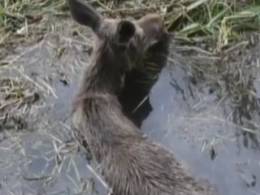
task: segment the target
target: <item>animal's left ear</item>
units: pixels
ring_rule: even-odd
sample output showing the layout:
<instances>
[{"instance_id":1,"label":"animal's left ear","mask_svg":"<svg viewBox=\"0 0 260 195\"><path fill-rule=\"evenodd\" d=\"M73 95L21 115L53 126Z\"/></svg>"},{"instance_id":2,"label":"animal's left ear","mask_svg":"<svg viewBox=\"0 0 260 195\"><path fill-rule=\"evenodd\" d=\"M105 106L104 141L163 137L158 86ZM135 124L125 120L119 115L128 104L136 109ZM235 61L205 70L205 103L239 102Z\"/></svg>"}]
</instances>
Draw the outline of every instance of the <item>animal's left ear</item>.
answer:
<instances>
[{"instance_id":1,"label":"animal's left ear","mask_svg":"<svg viewBox=\"0 0 260 195\"><path fill-rule=\"evenodd\" d=\"M69 6L70 12L72 16L75 21L82 25L88 26L89 27L95 32L97 31L100 25L102 17L94 10L92 6L88 5L88 4L83 2L83 0L67 0Z\"/></svg>"},{"instance_id":2,"label":"animal's left ear","mask_svg":"<svg viewBox=\"0 0 260 195\"><path fill-rule=\"evenodd\" d=\"M126 21L120 21L117 26L116 34L116 38L119 45L125 46L128 45L128 44L133 36L135 35L136 29L135 25L132 22L128 21L124 20Z\"/></svg>"}]
</instances>

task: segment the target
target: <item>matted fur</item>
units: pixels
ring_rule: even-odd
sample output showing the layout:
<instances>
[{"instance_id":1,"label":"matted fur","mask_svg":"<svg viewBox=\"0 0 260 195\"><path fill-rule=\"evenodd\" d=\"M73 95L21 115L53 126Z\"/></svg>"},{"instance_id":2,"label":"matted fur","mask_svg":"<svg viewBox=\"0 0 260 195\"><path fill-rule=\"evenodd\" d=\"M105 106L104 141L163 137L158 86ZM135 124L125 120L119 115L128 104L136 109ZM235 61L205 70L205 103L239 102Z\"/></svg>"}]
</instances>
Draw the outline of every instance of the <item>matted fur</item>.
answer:
<instances>
[{"instance_id":1,"label":"matted fur","mask_svg":"<svg viewBox=\"0 0 260 195\"><path fill-rule=\"evenodd\" d=\"M85 72L73 106L74 122L81 133L86 139L91 152L96 161L100 164L101 173L108 185L113 191L113 195L214 195L217 193L209 185L196 182L187 170L177 161L173 155L163 147L155 143L143 136L141 132L123 113L117 97L122 89L122 78L125 74L143 55L149 47L159 41L165 29L162 22L157 15L148 16L138 21L122 21L118 20L104 19L97 14L90 6L86 5L81 0L68 0L73 18L78 22L91 28L96 36L94 44L94 49L91 55L91 63Z\"/></svg>"}]
</instances>

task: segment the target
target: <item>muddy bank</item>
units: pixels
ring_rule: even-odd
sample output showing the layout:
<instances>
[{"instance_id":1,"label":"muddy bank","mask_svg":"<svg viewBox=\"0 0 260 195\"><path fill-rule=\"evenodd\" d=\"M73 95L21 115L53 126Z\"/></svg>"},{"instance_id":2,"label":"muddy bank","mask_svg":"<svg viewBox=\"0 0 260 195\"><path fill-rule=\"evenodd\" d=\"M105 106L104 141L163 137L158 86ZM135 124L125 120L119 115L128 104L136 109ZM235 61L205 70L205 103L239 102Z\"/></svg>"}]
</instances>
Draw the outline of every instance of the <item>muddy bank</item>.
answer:
<instances>
[{"instance_id":1,"label":"muddy bank","mask_svg":"<svg viewBox=\"0 0 260 195\"><path fill-rule=\"evenodd\" d=\"M89 31L80 31L84 36L74 36L75 25L66 21L55 25L52 33L46 34L41 42L27 47L19 47L9 56L5 60L8 64L1 67L1 77L17 82L15 89L13 82L1 86L1 94L4 98L8 90L11 94L18 91L25 97L34 93L39 94L39 100L31 102L21 102L22 98L17 102L11 104L3 111L11 116L20 117L28 124L23 127L7 129L2 127L0 147L1 163L0 179L1 185L0 194L21 193L32 194L87 194L93 186L99 193L104 195L105 191L100 183L88 169L84 152L78 152L78 145L71 140L73 129L70 123L70 105L77 86L80 74L87 64L88 59L87 52L89 40L84 37ZM230 111L226 113L225 104L221 104L215 93L209 93L209 87L204 82L194 85L190 81L191 71L186 68L192 66L193 62L183 57L174 45L166 66L158 76L154 78L156 82L151 91L147 90L151 85L140 83L138 91L134 86L131 92L125 93L128 98L125 102L125 109L141 128L147 134L153 139L163 144L173 151L179 160L189 166L195 177L208 179L217 186L221 195L246 194L256 194L260 192L260 185L257 180L260 176L259 167L260 158L258 150L244 147L243 128L239 129L237 125L229 120ZM71 31L64 31L64 23L70 27ZM255 76L255 86L258 87L259 77ZM5 124L11 123L11 120L6 120ZM1 121L5 115L1 115ZM248 139L249 147L251 141Z\"/></svg>"}]
</instances>

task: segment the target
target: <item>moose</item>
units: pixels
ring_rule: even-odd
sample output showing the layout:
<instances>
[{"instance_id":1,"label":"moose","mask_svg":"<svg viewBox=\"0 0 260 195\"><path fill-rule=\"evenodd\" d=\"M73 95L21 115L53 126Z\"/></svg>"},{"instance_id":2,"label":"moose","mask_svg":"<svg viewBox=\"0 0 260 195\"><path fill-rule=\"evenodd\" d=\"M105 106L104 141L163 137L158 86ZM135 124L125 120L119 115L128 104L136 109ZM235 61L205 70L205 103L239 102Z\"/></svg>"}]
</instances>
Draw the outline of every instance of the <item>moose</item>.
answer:
<instances>
[{"instance_id":1,"label":"moose","mask_svg":"<svg viewBox=\"0 0 260 195\"><path fill-rule=\"evenodd\" d=\"M161 17L156 14L149 14L137 20L117 19L106 18L97 13L94 8L80 0L67 0L72 17L77 22L92 29L93 33L93 50L90 57L90 63L84 72L77 92L73 104L73 115L74 123L79 131L86 140L89 148L94 158L99 165L101 174L105 181L112 190L114 195L216 195L215 189L206 182L200 182L195 180L187 169L177 161L174 155L162 146L152 141L146 136L144 136L139 128L124 115L121 104L119 103L118 98L123 88L125 75L135 67L144 57L148 49L163 39L167 31Z\"/></svg>"}]
</instances>

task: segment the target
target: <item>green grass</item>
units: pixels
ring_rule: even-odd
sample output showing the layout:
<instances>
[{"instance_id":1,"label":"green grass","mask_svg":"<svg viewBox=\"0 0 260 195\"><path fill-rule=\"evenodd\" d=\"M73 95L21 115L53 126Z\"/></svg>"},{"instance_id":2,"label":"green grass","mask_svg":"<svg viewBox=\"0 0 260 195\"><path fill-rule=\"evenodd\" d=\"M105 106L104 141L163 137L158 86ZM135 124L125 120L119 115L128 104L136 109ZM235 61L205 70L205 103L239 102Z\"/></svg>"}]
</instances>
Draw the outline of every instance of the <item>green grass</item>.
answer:
<instances>
[{"instance_id":1,"label":"green grass","mask_svg":"<svg viewBox=\"0 0 260 195\"><path fill-rule=\"evenodd\" d=\"M98 10L106 15L115 16L119 14L137 16L147 12L159 12L165 17L165 21L169 29L173 31L180 39L195 40L206 40L210 39L215 41L216 47L219 49L235 39L239 38L241 32L248 30L252 30L259 29L259 21L260 3L256 0L250 0L243 4L244 1L228 0L185 0L187 1L173 0L160 1L156 0L144 0L142 1L127 1L118 7L111 1L92 1L93 5L98 7ZM2 43L9 38L8 37L21 29L40 21L43 15L60 15L67 14L67 6L65 0L52 1L48 0L4 0L0 7L0 21L1 27L0 31L2 36L0 43Z\"/></svg>"},{"instance_id":2,"label":"green grass","mask_svg":"<svg viewBox=\"0 0 260 195\"><path fill-rule=\"evenodd\" d=\"M239 35L242 31L249 30L254 30L259 29L259 22L260 4L253 1L247 4L239 3L239 1L225 0L220 1L218 0L200 0L196 1L186 1L187 3L185 6L178 3L170 13L166 13L166 20L170 29L172 27L177 30L176 35L182 38L190 38L199 40L208 39L212 39L216 41L218 48L220 48L226 45L231 41L239 37Z\"/></svg>"}]
</instances>

